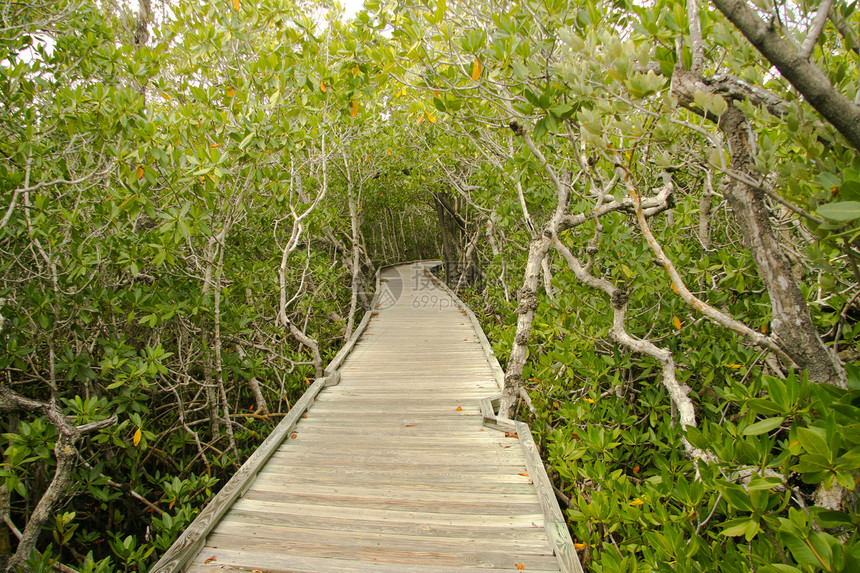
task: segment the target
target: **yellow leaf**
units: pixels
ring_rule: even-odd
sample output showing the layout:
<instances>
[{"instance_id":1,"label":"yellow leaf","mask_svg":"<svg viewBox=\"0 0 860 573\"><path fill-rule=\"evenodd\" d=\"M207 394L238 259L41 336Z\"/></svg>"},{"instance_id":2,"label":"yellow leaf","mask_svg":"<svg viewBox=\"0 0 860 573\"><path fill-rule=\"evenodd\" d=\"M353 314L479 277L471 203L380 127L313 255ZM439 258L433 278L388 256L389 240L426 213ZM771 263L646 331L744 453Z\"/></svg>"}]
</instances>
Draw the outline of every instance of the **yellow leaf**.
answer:
<instances>
[{"instance_id":1,"label":"yellow leaf","mask_svg":"<svg viewBox=\"0 0 860 573\"><path fill-rule=\"evenodd\" d=\"M682 326L680 319L676 316L673 316L673 322L674 326L677 330L681 330Z\"/></svg>"},{"instance_id":2,"label":"yellow leaf","mask_svg":"<svg viewBox=\"0 0 860 573\"><path fill-rule=\"evenodd\" d=\"M628 505L635 506L639 506L644 504L644 501L641 501L643 500L638 498L634 500Z\"/></svg>"},{"instance_id":3,"label":"yellow leaf","mask_svg":"<svg viewBox=\"0 0 860 573\"><path fill-rule=\"evenodd\" d=\"M587 547L587 544L583 543L574 543L574 548L581 551Z\"/></svg>"},{"instance_id":4,"label":"yellow leaf","mask_svg":"<svg viewBox=\"0 0 860 573\"><path fill-rule=\"evenodd\" d=\"M473 81L477 81L480 76L482 69L482 65L477 55L474 62L471 76Z\"/></svg>"},{"instance_id":5,"label":"yellow leaf","mask_svg":"<svg viewBox=\"0 0 860 573\"><path fill-rule=\"evenodd\" d=\"M240 9L240 4L239 0L232 0L232 6L234 11L238 12Z\"/></svg>"},{"instance_id":6,"label":"yellow leaf","mask_svg":"<svg viewBox=\"0 0 860 573\"><path fill-rule=\"evenodd\" d=\"M418 118L417 123L418 124L422 123L424 119L424 115L423 115Z\"/></svg>"},{"instance_id":7,"label":"yellow leaf","mask_svg":"<svg viewBox=\"0 0 860 573\"><path fill-rule=\"evenodd\" d=\"M356 100L352 100L351 116L354 118L357 117L358 113L358 103Z\"/></svg>"},{"instance_id":8,"label":"yellow leaf","mask_svg":"<svg viewBox=\"0 0 860 573\"><path fill-rule=\"evenodd\" d=\"M220 143L214 143L216 144L212 144L208 147L211 149L218 149L216 148L220 147Z\"/></svg>"},{"instance_id":9,"label":"yellow leaf","mask_svg":"<svg viewBox=\"0 0 860 573\"><path fill-rule=\"evenodd\" d=\"M169 101L172 98L165 93L163 92L160 94L162 98Z\"/></svg>"},{"instance_id":10,"label":"yellow leaf","mask_svg":"<svg viewBox=\"0 0 860 573\"><path fill-rule=\"evenodd\" d=\"M672 282L672 289L676 295L680 295L680 292L674 282Z\"/></svg>"},{"instance_id":11,"label":"yellow leaf","mask_svg":"<svg viewBox=\"0 0 860 573\"><path fill-rule=\"evenodd\" d=\"M391 155L392 152L391 151L389 147L387 150L387 155Z\"/></svg>"},{"instance_id":12,"label":"yellow leaf","mask_svg":"<svg viewBox=\"0 0 860 573\"><path fill-rule=\"evenodd\" d=\"M594 400L590 398L583 398L583 401L593 404L595 403L595 400Z\"/></svg>"},{"instance_id":13,"label":"yellow leaf","mask_svg":"<svg viewBox=\"0 0 860 573\"><path fill-rule=\"evenodd\" d=\"M432 123L435 123L436 121L435 117L431 115L428 112L427 117L428 121Z\"/></svg>"},{"instance_id":14,"label":"yellow leaf","mask_svg":"<svg viewBox=\"0 0 860 573\"><path fill-rule=\"evenodd\" d=\"M143 177L144 173L144 168L141 166L139 166L137 170L137 179L139 180Z\"/></svg>"},{"instance_id":15,"label":"yellow leaf","mask_svg":"<svg viewBox=\"0 0 860 573\"><path fill-rule=\"evenodd\" d=\"M729 368L737 369L741 368L741 365L739 364L734 364L728 363L724 365Z\"/></svg>"},{"instance_id":16,"label":"yellow leaf","mask_svg":"<svg viewBox=\"0 0 860 573\"><path fill-rule=\"evenodd\" d=\"M768 326L769 325L765 324L761 327L761 331L763 334L767 334L768 330Z\"/></svg>"},{"instance_id":17,"label":"yellow leaf","mask_svg":"<svg viewBox=\"0 0 860 573\"><path fill-rule=\"evenodd\" d=\"M327 89L323 81L321 81L320 84L320 90L325 93L326 91L327 93Z\"/></svg>"},{"instance_id":18,"label":"yellow leaf","mask_svg":"<svg viewBox=\"0 0 860 573\"><path fill-rule=\"evenodd\" d=\"M360 72L360 70L358 66L357 65L353 68L352 72L354 76L359 74Z\"/></svg>"},{"instance_id":19,"label":"yellow leaf","mask_svg":"<svg viewBox=\"0 0 860 573\"><path fill-rule=\"evenodd\" d=\"M140 428L137 428L133 436L133 446L137 447L141 440L142 436L142 432Z\"/></svg>"},{"instance_id":20,"label":"yellow leaf","mask_svg":"<svg viewBox=\"0 0 860 573\"><path fill-rule=\"evenodd\" d=\"M227 90L226 96L228 97L232 97L236 94L235 89L231 88Z\"/></svg>"}]
</instances>

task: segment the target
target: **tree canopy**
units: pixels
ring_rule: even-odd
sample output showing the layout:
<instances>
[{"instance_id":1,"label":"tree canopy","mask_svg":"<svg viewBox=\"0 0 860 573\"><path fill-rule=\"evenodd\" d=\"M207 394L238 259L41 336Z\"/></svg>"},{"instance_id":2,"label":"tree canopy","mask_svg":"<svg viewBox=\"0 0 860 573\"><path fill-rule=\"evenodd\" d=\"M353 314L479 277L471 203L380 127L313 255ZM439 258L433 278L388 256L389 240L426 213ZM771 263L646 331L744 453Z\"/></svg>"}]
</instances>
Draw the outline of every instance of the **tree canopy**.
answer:
<instances>
[{"instance_id":1,"label":"tree canopy","mask_svg":"<svg viewBox=\"0 0 860 573\"><path fill-rule=\"evenodd\" d=\"M444 259L446 279L476 311L507 372L500 414L531 420L585 566L591 571L856 571L860 566L856 485L860 479L860 371L857 345L860 286L860 20L854 0L804 2L663 0L371 1L351 20L328 0L3 1L0 16L0 358L0 431L0 565L8 570L146 571L278 421L346 340L371 300L374 272L382 265L428 258Z\"/></svg>"}]
</instances>

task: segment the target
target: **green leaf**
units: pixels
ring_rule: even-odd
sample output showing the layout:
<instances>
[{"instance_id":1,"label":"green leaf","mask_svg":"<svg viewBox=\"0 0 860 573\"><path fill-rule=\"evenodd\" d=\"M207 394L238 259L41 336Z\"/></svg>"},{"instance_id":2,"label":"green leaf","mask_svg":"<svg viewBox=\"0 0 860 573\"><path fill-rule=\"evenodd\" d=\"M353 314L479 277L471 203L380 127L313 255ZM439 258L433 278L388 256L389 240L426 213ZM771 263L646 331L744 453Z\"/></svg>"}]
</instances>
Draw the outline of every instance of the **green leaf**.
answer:
<instances>
[{"instance_id":1,"label":"green leaf","mask_svg":"<svg viewBox=\"0 0 860 573\"><path fill-rule=\"evenodd\" d=\"M860 202L856 201L843 201L839 202L829 203L818 207L817 212L822 216L833 221L844 222L852 221L860 218Z\"/></svg>"},{"instance_id":2,"label":"green leaf","mask_svg":"<svg viewBox=\"0 0 860 573\"><path fill-rule=\"evenodd\" d=\"M774 429L780 426L784 420L784 417L772 417L758 422L746 427L743 432L743 435L750 436L758 435L769 432Z\"/></svg>"},{"instance_id":3,"label":"green leaf","mask_svg":"<svg viewBox=\"0 0 860 573\"><path fill-rule=\"evenodd\" d=\"M699 429L694 426L687 426L685 430L688 441L694 446L702 450L708 450L711 446L710 442L705 437Z\"/></svg>"},{"instance_id":4,"label":"green leaf","mask_svg":"<svg viewBox=\"0 0 860 573\"><path fill-rule=\"evenodd\" d=\"M751 400L747 403L754 412L765 415L772 414L780 414L785 413L783 409L773 402L766 399L756 398Z\"/></svg>"},{"instance_id":5,"label":"green leaf","mask_svg":"<svg viewBox=\"0 0 860 573\"><path fill-rule=\"evenodd\" d=\"M852 522L851 514L841 511L819 510L816 515L818 522L825 527L837 527L851 524Z\"/></svg>"},{"instance_id":6,"label":"green leaf","mask_svg":"<svg viewBox=\"0 0 860 573\"><path fill-rule=\"evenodd\" d=\"M769 490L784 485L784 481L776 477L765 477L753 476L747 488L752 491L757 490Z\"/></svg>"},{"instance_id":7,"label":"green leaf","mask_svg":"<svg viewBox=\"0 0 860 573\"><path fill-rule=\"evenodd\" d=\"M249 144L254 136L254 132L251 132L243 138L243 139L239 144L239 149L244 150Z\"/></svg>"},{"instance_id":8,"label":"green leaf","mask_svg":"<svg viewBox=\"0 0 860 573\"><path fill-rule=\"evenodd\" d=\"M860 201L860 181L854 180L845 180L839 188L838 197L842 200L848 202L855 202Z\"/></svg>"},{"instance_id":9,"label":"green leaf","mask_svg":"<svg viewBox=\"0 0 860 573\"><path fill-rule=\"evenodd\" d=\"M751 541L757 534L761 529L760 525L757 521L753 520L749 520L745 528L744 534L746 541Z\"/></svg>"},{"instance_id":10,"label":"green leaf","mask_svg":"<svg viewBox=\"0 0 860 573\"><path fill-rule=\"evenodd\" d=\"M832 469L829 461L826 457L819 455L805 455L800 457L799 466L801 471L805 472L827 470Z\"/></svg>"},{"instance_id":11,"label":"green leaf","mask_svg":"<svg viewBox=\"0 0 860 573\"><path fill-rule=\"evenodd\" d=\"M757 525L755 522L747 518L742 518L738 519L731 519L719 525L724 528L721 534L728 536L736 536L745 535L747 529L751 523Z\"/></svg>"},{"instance_id":12,"label":"green leaf","mask_svg":"<svg viewBox=\"0 0 860 573\"><path fill-rule=\"evenodd\" d=\"M798 436L801 446L810 454L819 455L830 458L830 449L825 439L823 429L815 428L798 428Z\"/></svg>"},{"instance_id":13,"label":"green leaf","mask_svg":"<svg viewBox=\"0 0 860 573\"><path fill-rule=\"evenodd\" d=\"M722 486L721 489L723 496L729 504L736 509L743 511L753 511L753 507L748 493L739 485L729 483Z\"/></svg>"}]
</instances>

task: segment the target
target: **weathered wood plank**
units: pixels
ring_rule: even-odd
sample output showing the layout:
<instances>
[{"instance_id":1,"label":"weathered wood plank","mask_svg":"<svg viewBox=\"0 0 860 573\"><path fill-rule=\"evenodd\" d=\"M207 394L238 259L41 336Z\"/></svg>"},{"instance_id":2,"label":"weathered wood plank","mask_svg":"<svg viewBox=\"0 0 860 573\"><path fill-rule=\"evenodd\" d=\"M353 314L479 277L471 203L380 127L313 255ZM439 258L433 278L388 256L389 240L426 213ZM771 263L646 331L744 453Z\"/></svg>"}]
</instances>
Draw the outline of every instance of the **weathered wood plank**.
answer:
<instances>
[{"instance_id":1,"label":"weathered wood plank","mask_svg":"<svg viewBox=\"0 0 860 573\"><path fill-rule=\"evenodd\" d=\"M404 512L387 509L353 509L349 514L350 519L360 521L408 523L479 528L485 526L514 528L519 527L544 527L544 513L529 513L501 516L477 513L470 515L436 512ZM271 515L307 515L312 513L316 516L335 518L343 516L343 511L340 507L313 505L291 502L288 498L280 503L263 502L246 498L235 501L236 510L250 510Z\"/></svg>"},{"instance_id":2,"label":"weathered wood plank","mask_svg":"<svg viewBox=\"0 0 860 573\"><path fill-rule=\"evenodd\" d=\"M241 571L249 572L262 571L269 573L318 573L322 571L334 573L414 573L462 573L463 567L411 564L406 569L402 564L398 564L302 556L293 556L287 559L269 553L210 549L200 556L211 560L207 563L203 560L188 571L201 573L208 572ZM542 569L533 568L528 570L529 573L550 573L558 569ZM519 570L514 562L512 566L498 569L504 571L514 571ZM469 568L481 568L480 562Z\"/></svg>"},{"instance_id":3,"label":"weathered wood plank","mask_svg":"<svg viewBox=\"0 0 860 573\"><path fill-rule=\"evenodd\" d=\"M542 527L529 524L512 527L506 524L486 523L474 528L464 525L447 525L436 523L376 521L351 519L348 512L343 512L337 517L326 515L322 516L312 513L292 514L285 520L283 516L270 514L264 511L257 511L239 508L234 508L225 519L234 522L245 524L248 528L260 525L268 525L274 527L294 527L311 530L323 530L345 532L372 532L390 535L418 535L430 537L458 538L464 540L490 538L498 539L502 543L512 540L523 539L536 539L547 540L546 532Z\"/></svg>"},{"instance_id":4,"label":"weathered wood plank","mask_svg":"<svg viewBox=\"0 0 860 573\"><path fill-rule=\"evenodd\" d=\"M504 472L497 468L482 465L461 467L461 466L432 469L403 466L384 468L350 467L334 467L326 466L316 467L274 464L270 462L259 475L281 475L292 479L299 483L307 481L318 483L383 483L403 481L418 481L429 484L488 483L530 483L531 479L526 472L524 466L517 472L512 471Z\"/></svg>"},{"instance_id":5,"label":"weathered wood plank","mask_svg":"<svg viewBox=\"0 0 860 573\"><path fill-rule=\"evenodd\" d=\"M443 509L446 513L469 514L506 515L512 513L537 513L543 510L533 497L497 495L492 501L479 501L466 496L453 497L445 500L442 506L439 501L420 495L412 497L405 496L367 497L357 497L351 491L344 495L308 492L301 488L291 488L275 490L262 489L253 488L247 492L246 498L259 501L278 502L289 496L291 500L301 504L337 506L343 509L346 515L352 508L368 508L389 509L397 511L426 512L434 512ZM230 518L229 514L218 523L223 523Z\"/></svg>"},{"instance_id":6,"label":"weathered wood plank","mask_svg":"<svg viewBox=\"0 0 860 573\"><path fill-rule=\"evenodd\" d=\"M366 445L369 440L373 441L376 446L412 448L419 449L430 447L435 448L465 447L472 448L510 447L516 444L515 438L493 432L464 434L460 433L447 435L410 436L409 445L404 445L402 436L392 435L386 432L347 434L349 433L332 432L306 424L296 434L295 443L320 444L324 445L329 444L345 447Z\"/></svg>"},{"instance_id":7,"label":"weathered wood plank","mask_svg":"<svg viewBox=\"0 0 860 573\"><path fill-rule=\"evenodd\" d=\"M508 433L516 433L516 425L513 421L501 418L496 415L491 396L480 400L480 407L484 426L500 431Z\"/></svg>"},{"instance_id":8,"label":"weathered wood plank","mask_svg":"<svg viewBox=\"0 0 860 573\"><path fill-rule=\"evenodd\" d=\"M534 489L531 484L489 483L476 483L461 485L424 484L419 482L408 482L402 483L391 482L374 486L345 485L314 483L306 483L298 490L302 493L333 496L344 495L369 499L388 500L405 500L420 499L434 503L443 503L447 501L486 503L508 500L512 503L534 501ZM290 487L296 484L290 480L272 476L260 476L246 494L246 498L253 498L252 491L266 490L272 492L289 493Z\"/></svg>"},{"instance_id":9,"label":"weathered wood plank","mask_svg":"<svg viewBox=\"0 0 860 573\"><path fill-rule=\"evenodd\" d=\"M462 536L429 535L415 532L335 531L305 527L293 527L289 524L277 527L268 525L254 524L238 521L222 520L214 532L218 534L255 536L264 539L288 539L296 541L318 541L329 545L341 542L354 545L361 544L375 545L395 543L405 549L419 548L428 546L447 552L462 550L464 545L471 550L499 551L499 538L491 536L483 538L472 537L465 541ZM518 551L552 556L552 549L546 539L537 537L508 538L503 545Z\"/></svg>"},{"instance_id":10,"label":"weathered wood plank","mask_svg":"<svg viewBox=\"0 0 860 573\"><path fill-rule=\"evenodd\" d=\"M407 569L414 565L422 565L430 561L440 567L478 567L496 569L514 569L517 563L533 569L543 569L554 566L556 560L551 551L542 552L512 547L506 550L497 544L495 550L482 549L461 543L459 548L446 551L429 543L400 543L396 546L378 542L374 544L357 543L347 538L336 542L327 543L323 540L305 540L299 541L289 538L273 539L250 535L213 534L210 546L265 554L289 562L292 557L312 556L316 558L345 559L363 562L398 564Z\"/></svg>"}]
</instances>

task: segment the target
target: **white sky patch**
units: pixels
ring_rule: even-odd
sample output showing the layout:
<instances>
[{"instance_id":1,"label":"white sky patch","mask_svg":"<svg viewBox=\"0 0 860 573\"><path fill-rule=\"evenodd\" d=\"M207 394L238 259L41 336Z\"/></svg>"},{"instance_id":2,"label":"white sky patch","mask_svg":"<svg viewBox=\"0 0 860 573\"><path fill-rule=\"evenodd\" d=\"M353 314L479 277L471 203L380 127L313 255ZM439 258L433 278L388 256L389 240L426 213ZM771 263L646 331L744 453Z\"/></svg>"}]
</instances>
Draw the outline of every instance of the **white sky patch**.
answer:
<instances>
[{"instance_id":1,"label":"white sky patch","mask_svg":"<svg viewBox=\"0 0 860 573\"><path fill-rule=\"evenodd\" d=\"M345 9L344 19L348 20L352 19L362 8L365 0L338 0Z\"/></svg>"}]
</instances>

